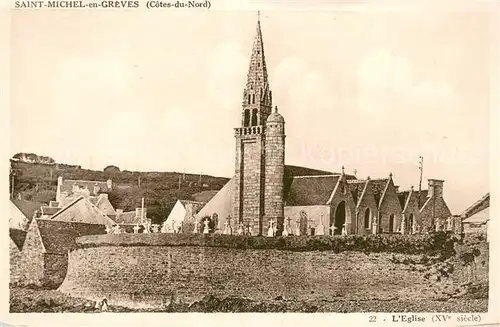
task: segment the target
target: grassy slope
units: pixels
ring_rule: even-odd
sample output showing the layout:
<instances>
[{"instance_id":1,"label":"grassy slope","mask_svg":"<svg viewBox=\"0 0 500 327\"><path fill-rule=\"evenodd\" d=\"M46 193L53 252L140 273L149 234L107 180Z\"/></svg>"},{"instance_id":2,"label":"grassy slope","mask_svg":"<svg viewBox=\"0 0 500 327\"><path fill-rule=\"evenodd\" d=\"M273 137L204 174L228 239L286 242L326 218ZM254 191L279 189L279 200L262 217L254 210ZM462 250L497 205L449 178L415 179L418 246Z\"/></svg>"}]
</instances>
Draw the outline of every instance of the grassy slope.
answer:
<instances>
[{"instance_id":1,"label":"grassy slope","mask_svg":"<svg viewBox=\"0 0 500 327\"><path fill-rule=\"evenodd\" d=\"M109 195L111 202L115 208L120 208L126 211L133 210L140 205L143 196L149 213L155 222L162 222L167 216L177 199L193 199L193 195L201 191L212 190L219 190L230 179L226 178L202 175L201 182L207 186L199 185L199 175L173 172L134 172L130 171L108 172L81 169L81 167L61 164L57 165L39 164L11 161L11 167L16 173L14 180L14 194L21 193L26 200L47 203L55 198L57 182L57 177L62 175L64 179L87 180L97 180L104 181L111 178L116 186ZM179 189L179 177L181 177L181 184ZM141 185L137 185L140 177Z\"/></svg>"}]
</instances>

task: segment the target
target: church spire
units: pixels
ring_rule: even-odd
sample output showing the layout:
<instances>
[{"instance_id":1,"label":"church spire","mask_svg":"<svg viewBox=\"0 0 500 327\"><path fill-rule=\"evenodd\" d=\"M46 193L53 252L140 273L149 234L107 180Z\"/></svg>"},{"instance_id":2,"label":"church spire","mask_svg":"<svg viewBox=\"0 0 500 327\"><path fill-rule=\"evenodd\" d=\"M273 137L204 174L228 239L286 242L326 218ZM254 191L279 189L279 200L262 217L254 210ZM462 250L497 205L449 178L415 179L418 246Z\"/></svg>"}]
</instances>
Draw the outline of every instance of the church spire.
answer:
<instances>
[{"instance_id":1,"label":"church spire","mask_svg":"<svg viewBox=\"0 0 500 327\"><path fill-rule=\"evenodd\" d=\"M258 12L256 31L253 44L247 77L247 82L244 90L243 99L243 110L252 110L252 121L255 121L250 125L262 125L265 123L265 119L272 112L272 96L268 80L267 68L265 59L264 46L260 21L260 12ZM253 119L254 108L256 110L257 120Z\"/></svg>"}]
</instances>

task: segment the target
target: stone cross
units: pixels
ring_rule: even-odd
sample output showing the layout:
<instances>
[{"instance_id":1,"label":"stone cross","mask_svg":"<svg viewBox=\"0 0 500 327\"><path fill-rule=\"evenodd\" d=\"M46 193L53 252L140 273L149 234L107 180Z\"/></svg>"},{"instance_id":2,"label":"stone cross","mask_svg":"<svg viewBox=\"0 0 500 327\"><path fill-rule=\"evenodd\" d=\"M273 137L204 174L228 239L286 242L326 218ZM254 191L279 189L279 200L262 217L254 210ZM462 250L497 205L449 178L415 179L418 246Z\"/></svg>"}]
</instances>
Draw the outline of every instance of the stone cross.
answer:
<instances>
[{"instance_id":1,"label":"stone cross","mask_svg":"<svg viewBox=\"0 0 500 327\"><path fill-rule=\"evenodd\" d=\"M209 221L210 220L206 219L204 221L204 227L203 234L209 234Z\"/></svg>"},{"instance_id":2,"label":"stone cross","mask_svg":"<svg viewBox=\"0 0 500 327\"><path fill-rule=\"evenodd\" d=\"M194 224L193 234L198 234L199 230L198 231L199 227L200 224L198 220L196 220L195 219Z\"/></svg>"},{"instance_id":3,"label":"stone cross","mask_svg":"<svg viewBox=\"0 0 500 327\"><path fill-rule=\"evenodd\" d=\"M314 234L319 235L324 235L324 226L322 222L323 220L323 213L321 213L320 216L320 220L318 226L317 224L316 233Z\"/></svg>"},{"instance_id":4,"label":"stone cross","mask_svg":"<svg viewBox=\"0 0 500 327\"><path fill-rule=\"evenodd\" d=\"M274 222L272 219L269 222L269 227L267 235L269 237L273 237L274 235L274 230L273 226Z\"/></svg>"},{"instance_id":5,"label":"stone cross","mask_svg":"<svg viewBox=\"0 0 500 327\"><path fill-rule=\"evenodd\" d=\"M152 232L154 233L158 233L159 231L159 226L156 224L155 224L151 227L153 228Z\"/></svg>"},{"instance_id":6,"label":"stone cross","mask_svg":"<svg viewBox=\"0 0 500 327\"><path fill-rule=\"evenodd\" d=\"M282 235L283 236L285 237L289 235L290 221L291 220L289 217L285 220L288 222L286 222L283 230Z\"/></svg>"},{"instance_id":7,"label":"stone cross","mask_svg":"<svg viewBox=\"0 0 500 327\"><path fill-rule=\"evenodd\" d=\"M107 234L111 234L113 230L110 226L106 226L106 232Z\"/></svg>"},{"instance_id":8,"label":"stone cross","mask_svg":"<svg viewBox=\"0 0 500 327\"><path fill-rule=\"evenodd\" d=\"M116 234L121 234L121 230L119 225L118 224L113 228L113 232Z\"/></svg>"},{"instance_id":9,"label":"stone cross","mask_svg":"<svg viewBox=\"0 0 500 327\"><path fill-rule=\"evenodd\" d=\"M372 228L372 232L373 234L377 234L377 223L376 219L378 218L375 218L373 222Z\"/></svg>"},{"instance_id":10,"label":"stone cross","mask_svg":"<svg viewBox=\"0 0 500 327\"><path fill-rule=\"evenodd\" d=\"M248 225L248 235L251 236L252 236L253 232L253 226L249 224Z\"/></svg>"},{"instance_id":11,"label":"stone cross","mask_svg":"<svg viewBox=\"0 0 500 327\"><path fill-rule=\"evenodd\" d=\"M143 224L144 229L143 233L147 234L150 233L149 226L149 224L145 224L147 223Z\"/></svg>"},{"instance_id":12,"label":"stone cross","mask_svg":"<svg viewBox=\"0 0 500 327\"><path fill-rule=\"evenodd\" d=\"M243 227L243 223L239 223L237 231L238 236L239 235L243 235L244 232Z\"/></svg>"},{"instance_id":13,"label":"stone cross","mask_svg":"<svg viewBox=\"0 0 500 327\"><path fill-rule=\"evenodd\" d=\"M328 228L331 230L331 234L334 235L335 235L335 230L338 228L336 226L332 225Z\"/></svg>"},{"instance_id":14,"label":"stone cross","mask_svg":"<svg viewBox=\"0 0 500 327\"><path fill-rule=\"evenodd\" d=\"M453 229L452 222L452 218L451 216L447 218L447 230L450 231Z\"/></svg>"},{"instance_id":15,"label":"stone cross","mask_svg":"<svg viewBox=\"0 0 500 327\"><path fill-rule=\"evenodd\" d=\"M225 235L230 235L229 230L229 224L227 220L224 224L224 228L223 233Z\"/></svg>"},{"instance_id":16,"label":"stone cross","mask_svg":"<svg viewBox=\"0 0 500 327\"><path fill-rule=\"evenodd\" d=\"M440 221L439 219L435 219L435 231L439 231L440 229Z\"/></svg>"},{"instance_id":17,"label":"stone cross","mask_svg":"<svg viewBox=\"0 0 500 327\"><path fill-rule=\"evenodd\" d=\"M172 221L171 225L171 229L173 232L174 234L176 230L175 225L175 221Z\"/></svg>"},{"instance_id":18,"label":"stone cross","mask_svg":"<svg viewBox=\"0 0 500 327\"><path fill-rule=\"evenodd\" d=\"M401 234L405 234L406 233L405 228L406 230L405 217L404 213L402 218L401 225Z\"/></svg>"},{"instance_id":19,"label":"stone cross","mask_svg":"<svg viewBox=\"0 0 500 327\"><path fill-rule=\"evenodd\" d=\"M296 222L296 236L300 236L300 219L297 219Z\"/></svg>"},{"instance_id":20,"label":"stone cross","mask_svg":"<svg viewBox=\"0 0 500 327\"><path fill-rule=\"evenodd\" d=\"M135 234L137 234L138 233L140 228L138 224L136 224L133 228L134 235Z\"/></svg>"}]
</instances>

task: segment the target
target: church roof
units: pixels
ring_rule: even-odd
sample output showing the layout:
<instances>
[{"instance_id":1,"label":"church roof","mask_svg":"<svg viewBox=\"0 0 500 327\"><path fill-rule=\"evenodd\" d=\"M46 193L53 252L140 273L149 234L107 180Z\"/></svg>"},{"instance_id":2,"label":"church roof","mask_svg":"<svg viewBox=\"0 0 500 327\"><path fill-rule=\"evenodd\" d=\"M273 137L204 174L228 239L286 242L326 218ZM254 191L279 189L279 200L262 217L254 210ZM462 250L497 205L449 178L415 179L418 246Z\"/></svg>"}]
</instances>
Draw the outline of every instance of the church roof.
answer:
<instances>
[{"instance_id":1,"label":"church roof","mask_svg":"<svg viewBox=\"0 0 500 327\"><path fill-rule=\"evenodd\" d=\"M403 211L406 209L406 205L409 197L412 191L410 190L403 190L405 191L400 191L397 193L400 204ZM428 196L428 190L421 190L421 200L420 204L419 209L421 209L425 203ZM418 197L418 190L413 190L413 196Z\"/></svg>"},{"instance_id":2,"label":"church roof","mask_svg":"<svg viewBox=\"0 0 500 327\"><path fill-rule=\"evenodd\" d=\"M223 225L228 215L232 215L232 197L234 189L235 181L234 177L228 181L216 195L194 216L198 220L206 216L212 216L213 213L217 213L219 218L219 222Z\"/></svg>"},{"instance_id":3,"label":"church roof","mask_svg":"<svg viewBox=\"0 0 500 327\"><path fill-rule=\"evenodd\" d=\"M373 192L377 206L380 202L380 200L388 183L389 179L390 178L383 178L379 179L374 179L370 180L370 185L372 186Z\"/></svg>"},{"instance_id":4,"label":"church roof","mask_svg":"<svg viewBox=\"0 0 500 327\"><path fill-rule=\"evenodd\" d=\"M80 236L91 235L104 234L106 233L104 225L59 221L48 219L36 219L36 222L41 240L47 253L56 254L65 254L76 244L75 239Z\"/></svg>"},{"instance_id":5,"label":"church roof","mask_svg":"<svg viewBox=\"0 0 500 327\"><path fill-rule=\"evenodd\" d=\"M209 190L207 191L203 191L193 194L192 197L195 201L206 203L207 203L220 191L216 190Z\"/></svg>"},{"instance_id":6,"label":"church roof","mask_svg":"<svg viewBox=\"0 0 500 327\"><path fill-rule=\"evenodd\" d=\"M347 180L348 184L355 203L357 206L362 199L363 192L366 186L367 180Z\"/></svg>"},{"instance_id":7,"label":"church roof","mask_svg":"<svg viewBox=\"0 0 500 327\"><path fill-rule=\"evenodd\" d=\"M290 178L292 179L289 187L285 189L285 202L287 206L297 206L320 205L326 205L341 175L318 175L316 176L297 176Z\"/></svg>"}]
</instances>

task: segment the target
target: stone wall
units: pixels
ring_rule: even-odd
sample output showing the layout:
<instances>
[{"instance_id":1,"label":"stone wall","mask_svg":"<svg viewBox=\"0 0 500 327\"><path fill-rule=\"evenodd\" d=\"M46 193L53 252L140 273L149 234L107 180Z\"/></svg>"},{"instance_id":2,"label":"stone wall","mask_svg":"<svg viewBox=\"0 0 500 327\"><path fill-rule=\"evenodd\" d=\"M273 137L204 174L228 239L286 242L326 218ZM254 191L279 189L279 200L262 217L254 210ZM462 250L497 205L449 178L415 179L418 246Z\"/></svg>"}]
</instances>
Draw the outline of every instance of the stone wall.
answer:
<instances>
[{"instance_id":1,"label":"stone wall","mask_svg":"<svg viewBox=\"0 0 500 327\"><path fill-rule=\"evenodd\" d=\"M378 229L383 233L391 233L395 232L401 224L402 214L401 215L402 210L392 179L388 186L384 197L379 210L379 224ZM391 231L391 215L393 215L393 225Z\"/></svg>"},{"instance_id":2,"label":"stone wall","mask_svg":"<svg viewBox=\"0 0 500 327\"><path fill-rule=\"evenodd\" d=\"M285 223L290 217L290 225L294 234L297 227L297 222L300 218L300 214L303 210L306 213L308 221L310 218L312 221L312 227L314 228L320 223L321 214L323 214L323 223L325 230L325 235L328 235L328 230L329 224L331 207L327 205L318 205L314 206L286 206L284 209ZM310 230L308 228L308 234L310 234Z\"/></svg>"},{"instance_id":3,"label":"stone wall","mask_svg":"<svg viewBox=\"0 0 500 327\"><path fill-rule=\"evenodd\" d=\"M10 283L14 283L14 284L18 282L20 274L20 267L21 253L12 239L10 239L9 250L10 256L9 260L10 266Z\"/></svg>"}]
</instances>

